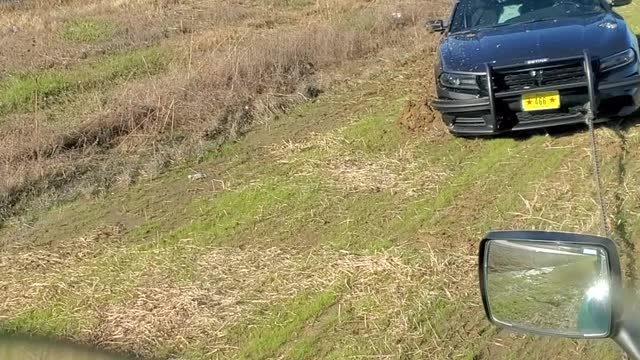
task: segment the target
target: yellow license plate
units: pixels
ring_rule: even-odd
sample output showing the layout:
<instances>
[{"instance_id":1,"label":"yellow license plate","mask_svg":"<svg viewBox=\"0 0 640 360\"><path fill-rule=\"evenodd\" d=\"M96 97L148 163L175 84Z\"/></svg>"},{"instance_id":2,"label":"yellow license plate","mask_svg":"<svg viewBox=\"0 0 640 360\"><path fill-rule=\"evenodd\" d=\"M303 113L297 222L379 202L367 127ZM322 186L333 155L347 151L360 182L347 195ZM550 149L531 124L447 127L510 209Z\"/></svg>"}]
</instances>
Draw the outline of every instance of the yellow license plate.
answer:
<instances>
[{"instance_id":1,"label":"yellow license plate","mask_svg":"<svg viewBox=\"0 0 640 360\"><path fill-rule=\"evenodd\" d=\"M541 110L560 109L560 96L558 91L549 91L551 92L530 93L522 95L522 109L525 111L536 111Z\"/></svg>"}]
</instances>

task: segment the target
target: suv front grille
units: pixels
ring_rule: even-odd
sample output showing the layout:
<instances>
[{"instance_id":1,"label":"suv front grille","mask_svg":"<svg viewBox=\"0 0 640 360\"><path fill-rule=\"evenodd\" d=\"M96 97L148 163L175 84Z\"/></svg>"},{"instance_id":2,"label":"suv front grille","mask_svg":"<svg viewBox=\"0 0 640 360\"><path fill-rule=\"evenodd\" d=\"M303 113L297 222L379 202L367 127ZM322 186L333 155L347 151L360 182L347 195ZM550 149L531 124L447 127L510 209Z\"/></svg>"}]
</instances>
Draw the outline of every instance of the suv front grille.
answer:
<instances>
[{"instance_id":1,"label":"suv front grille","mask_svg":"<svg viewBox=\"0 0 640 360\"><path fill-rule=\"evenodd\" d=\"M586 74L583 66L581 62L574 62L567 64L562 64L552 67L548 67L537 69L527 69L509 70L505 71L495 70L493 74L493 81L495 90L499 92L506 91L515 91L531 89L546 86L560 85L579 82L583 82L587 80Z\"/></svg>"}]
</instances>

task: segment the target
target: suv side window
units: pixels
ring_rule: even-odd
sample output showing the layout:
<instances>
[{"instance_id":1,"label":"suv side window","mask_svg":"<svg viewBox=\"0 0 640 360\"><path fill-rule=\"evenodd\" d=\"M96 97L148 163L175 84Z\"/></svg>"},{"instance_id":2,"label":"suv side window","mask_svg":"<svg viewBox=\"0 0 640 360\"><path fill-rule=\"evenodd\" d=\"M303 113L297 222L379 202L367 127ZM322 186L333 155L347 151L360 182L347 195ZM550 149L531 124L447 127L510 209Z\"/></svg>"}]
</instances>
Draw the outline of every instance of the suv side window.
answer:
<instances>
[{"instance_id":1,"label":"suv side window","mask_svg":"<svg viewBox=\"0 0 640 360\"><path fill-rule=\"evenodd\" d=\"M509 20L517 17L521 15L521 10L522 6L521 4L517 4L515 5L507 5L503 7L503 10L498 22L500 24L504 23Z\"/></svg>"},{"instance_id":2,"label":"suv side window","mask_svg":"<svg viewBox=\"0 0 640 360\"><path fill-rule=\"evenodd\" d=\"M467 28L464 17L462 14L461 6L460 3L457 3L452 13L450 31L453 32L458 32L463 30Z\"/></svg>"},{"instance_id":3,"label":"suv side window","mask_svg":"<svg viewBox=\"0 0 640 360\"><path fill-rule=\"evenodd\" d=\"M495 0L462 0L457 5L453 17L451 29L452 33L474 28L492 26L498 24L499 19L502 15L502 5Z\"/></svg>"}]
</instances>

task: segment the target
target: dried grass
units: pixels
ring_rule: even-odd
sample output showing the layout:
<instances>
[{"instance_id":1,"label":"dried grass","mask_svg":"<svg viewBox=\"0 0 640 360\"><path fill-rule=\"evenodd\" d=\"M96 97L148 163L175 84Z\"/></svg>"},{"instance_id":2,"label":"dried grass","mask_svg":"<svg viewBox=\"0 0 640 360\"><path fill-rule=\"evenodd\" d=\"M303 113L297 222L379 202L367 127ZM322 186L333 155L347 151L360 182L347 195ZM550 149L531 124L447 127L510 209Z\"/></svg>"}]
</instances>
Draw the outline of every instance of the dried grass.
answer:
<instances>
[{"instance_id":1,"label":"dried grass","mask_svg":"<svg viewBox=\"0 0 640 360\"><path fill-rule=\"evenodd\" d=\"M91 326L78 333L76 340L98 344L102 347L130 351L151 357L159 348L179 351L200 343L211 353L228 351L234 344L228 333L239 324L251 325L260 321L252 317L259 312L261 317L297 296L322 291L340 292L338 306L351 312L354 317L349 321L366 328L368 338L383 339L390 344L399 341L417 340L427 334L410 326L412 313L408 309L427 305L441 297L457 302L475 282L473 274L475 258L461 254L440 254L427 251L407 251L397 248L374 254L359 254L325 248L311 250L299 248L238 249L234 248L194 249L204 253L194 261L191 270L196 276L188 282L176 281L171 274L181 273L186 262L169 261L168 250L154 250L152 265L137 273L128 274L137 284L125 292L122 301L104 303L99 301L106 290L95 284L101 279L90 279L81 273L91 268L76 266L63 272L53 271L69 259L62 260L59 254L45 254L40 251L15 257L0 256L0 269L9 270L8 264L17 261L26 265L48 258L49 273L33 273L28 277L11 277L0 280L0 288L7 289L0 304L0 314L11 316L19 309L43 305L55 294L83 300L82 308L73 312L79 316L89 317ZM190 246L187 239L182 241L181 246Z\"/></svg>"},{"instance_id":2,"label":"dried grass","mask_svg":"<svg viewBox=\"0 0 640 360\"><path fill-rule=\"evenodd\" d=\"M101 227L85 235L72 240L53 244L34 244L30 242L17 242L6 244L0 253L0 271L4 275L0 282L0 287L5 295L0 302L0 320L11 314L15 314L48 299L54 294L67 288L64 281L73 281L73 277L61 281L57 278L71 267L84 260L91 259L118 243L124 229L121 225Z\"/></svg>"},{"instance_id":3,"label":"dried grass","mask_svg":"<svg viewBox=\"0 0 640 360\"><path fill-rule=\"evenodd\" d=\"M296 103L317 96L321 90L317 88L332 70L354 60L365 58L387 48L411 49L413 45L425 39L419 21L439 9L415 1L389 2L381 1L372 3L356 0L345 2L320 1L308 9L276 8L276 15L296 22L271 28L234 27L233 23L259 16L253 9L265 5L257 3L245 8L232 3L223 2L224 6L212 6L194 0L167 3L147 2L117 3L118 8L91 11L111 13L147 13L126 7L137 6L158 6L187 14L197 14L198 18L186 35L168 41L167 45L183 53L164 74L118 84L94 112L84 114L63 126L46 122L48 109L20 115L17 122L0 125L0 170L4 175L0 187L1 193L16 193L17 199L3 202L1 214L14 214L11 204L22 203L43 191L31 191L32 187L58 192L67 184L46 184L53 171L73 174L73 164L90 159L101 161L110 157L96 156L106 151L116 151L111 158L133 159L132 168L144 168L144 162L168 164L201 154L209 147L244 134L255 121L262 121ZM377 181L364 175L380 169L378 165L362 164L349 171L348 164L335 164L335 173L362 173L353 182ZM108 177L138 177L125 169L125 175L117 173L103 174L104 184L115 182ZM54 5L70 18L74 17L73 3ZM213 23L203 22L204 14L217 13ZM114 2L97 2L96 6L114 6ZM402 11L402 22L390 14ZM68 176L68 183L73 184L77 176Z\"/></svg>"},{"instance_id":4,"label":"dried grass","mask_svg":"<svg viewBox=\"0 0 640 360\"><path fill-rule=\"evenodd\" d=\"M427 163L415 156L415 148L409 144L389 155L383 153L374 155L358 152L354 152L347 139L340 135L341 130L332 133L322 134L312 134L307 139L297 143L291 142L272 145L269 149L273 157L282 163L295 163L298 169L295 176L311 176L322 179L327 179L331 185L344 193L359 192L374 192L387 191L412 196L426 195L437 190L437 186L451 173L447 170ZM318 156L310 158L299 155L312 150L318 151Z\"/></svg>"},{"instance_id":5,"label":"dried grass","mask_svg":"<svg viewBox=\"0 0 640 360\"><path fill-rule=\"evenodd\" d=\"M79 184L104 190L117 183L132 184L150 162L164 165L203 153L207 144L225 141L243 133L256 121L263 120L297 102L317 96L317 86L337 68L394 47L409 52L421 40L436 41L422 35L420 22L426 13L441 11L417 1L385 2L327 0L301 10L285 10L262 21L252 9L221 8L217 16L226 24L247 23L232 31L202 22L184 22L180 36L161 45L180 49L183 53L164 74L113 85L111 94L98 110L83 114L62 126L46 122L48 108L20 115L20 122L0 124L0 222L29 207L31 199L40 198L46 206L46 194L76 194ZM255 314L269 305L283 304L300 294L319 291L341 292L339 306L352 309L358 326L366 328L370 337L391 343L407 336L415 340L424 334L408 327L407 303L417 306L438 296L464 296L473 279L469 272L475 259L464 255L395 249L373 254L353 254L326 248L312 250L296 248L241 249L233 248L201 249L186 239L180 242L181 249L189 249L184 258L176 258L175 249L140 249L121 243L119 229L103 229L49 248L11 245L0 252L0 320L19 317L31 310L47 308L55 298L57 305L68 307L73 318L87 321L73 335L78 341L150 355L161 349L182 349L200 342L212 353L233 347L227 335L238 323L255 324ZM301 163L301 169L323 176L342 191L397 191L410 196L428 193L447 172L413 162L412 149L377 158L361 154L347 154L339 134L291 146L295 148L323 148L331 155L318 162ZM125 4L151 5L151 11L193 10L193 1L150 1L95 1L93 11L105 4L126 8ZM137 266L120 272L117 264L104 264L121 257L135 258ZM274 149L274 155L285 161L298 161L296 152ZM44 31L46 20L34 18L29 31ZM71 1L56 4L63 13L79 3ZM399 10L406 15L401 22L394 22L389 14ZM178 278L185 270L199 275L188 281ZM43 2L31 11L48 11ZM28 21L15 12L13 21ZM433 170L415 176L419 168Z\"/></svg>"},{"instance_id":6,"label":"dried grass","mask_svg":"<svg viewBox=\"0 0 640 360\"><path fill-rule=\"evenodd\" d=\"M515 216L512 226L516 228L528 228L567 231L585 233L600 233L601 221L596 196L593 174L590 144L586 133L573 135L570 142L563 141L560 146L557 141L549 142L549 151L554 151L553 146L558 146L564 149L573 149L571 157L562 163L559 168L552 176L541 179L539 183L531 184L532 194L525 196L521 196L525 211L510 213ZM620 190L625 188L624 184L620 184L616 173L618 165L613 159L618 159L622 154L622 145L620 140L611 129L601 128L597 130L600 155L600 165L603 170L605 205L609 210L609 228L615 221L615 216L612 212L616 201L616 195ZM625 189L626 196L633 196L634 190Z\"/></svg>"}]
</instances>

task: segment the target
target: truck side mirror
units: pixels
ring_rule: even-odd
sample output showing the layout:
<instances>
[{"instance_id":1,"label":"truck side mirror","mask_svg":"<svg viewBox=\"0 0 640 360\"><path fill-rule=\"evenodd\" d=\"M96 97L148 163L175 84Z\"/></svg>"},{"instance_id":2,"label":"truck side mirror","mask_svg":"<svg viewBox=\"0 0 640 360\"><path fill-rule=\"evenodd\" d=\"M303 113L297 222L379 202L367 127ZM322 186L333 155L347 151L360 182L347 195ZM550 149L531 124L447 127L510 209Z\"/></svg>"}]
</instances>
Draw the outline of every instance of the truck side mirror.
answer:
<instances>
[{"instance_id":1,"label":"truck side mirror","mask_svg":"<svg viewBox=\"0 0 640 360\"><path fill-rule=\"evenodd\" d=\"M615 336L615 325L620 316L621 270L616 246L612 240L596 236L578 234L536 231L500 231L489 233L480 244L480 287L485 311L489 320L497 326L536 334L580 338L606 338Z\"/></svg>"},{"instance_id":2,"label":"truck side mirror","mask_svg":"<svg viewBox=\"0 0 640 360\"><path fill-rule=\"evenodd\" d=\"M431 20L427 21L426 26L427 30L431 33L443 33L446 29L443 20L439 19L435 20Z\"/></svg>"},{"instance_id":3,"label":"truck side mirror","mask_svg":"<svg viewBox=\"0 0 640 360\"><path fill-rule=\"evenodd\" d=\"M610 5L613 7L625 6L631 4L632 2L632 0L610 0Z\"/></svg>"}]
</instances>

